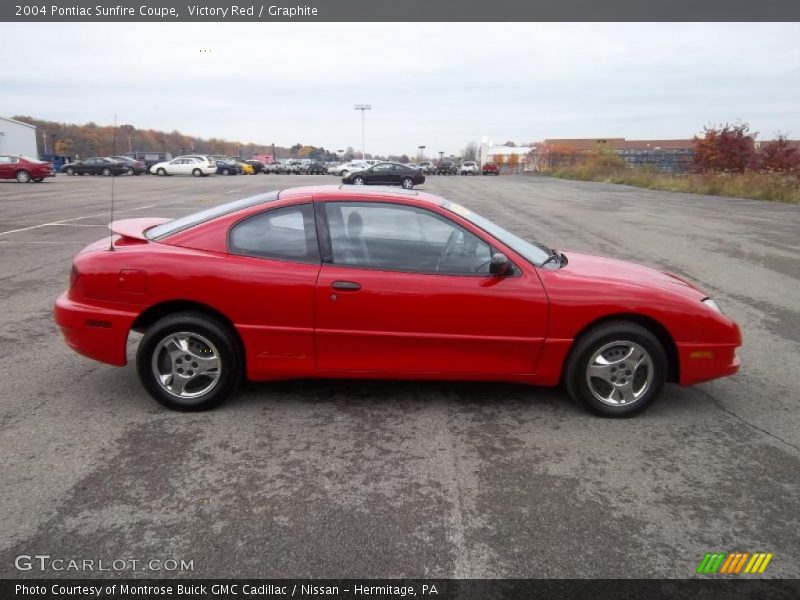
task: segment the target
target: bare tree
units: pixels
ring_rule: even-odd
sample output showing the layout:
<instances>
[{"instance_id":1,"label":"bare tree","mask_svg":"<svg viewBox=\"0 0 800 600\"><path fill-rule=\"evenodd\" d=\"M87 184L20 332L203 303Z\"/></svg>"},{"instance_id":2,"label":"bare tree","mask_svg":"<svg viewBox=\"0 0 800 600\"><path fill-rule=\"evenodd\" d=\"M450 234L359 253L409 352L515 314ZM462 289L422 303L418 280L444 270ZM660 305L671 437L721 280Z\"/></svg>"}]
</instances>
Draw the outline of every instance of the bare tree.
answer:
<instances>
[{"instance_id":1,"label":"bare tree","mask_svg":"<svg viewBox=\"0 0 800 600\"><path fill-rule=\"evenodd\" d=\"M469 142L462 151L462 156L465 161L477 161L478 149L477 144L473 142Z\"/></svg>"}]
</instances>

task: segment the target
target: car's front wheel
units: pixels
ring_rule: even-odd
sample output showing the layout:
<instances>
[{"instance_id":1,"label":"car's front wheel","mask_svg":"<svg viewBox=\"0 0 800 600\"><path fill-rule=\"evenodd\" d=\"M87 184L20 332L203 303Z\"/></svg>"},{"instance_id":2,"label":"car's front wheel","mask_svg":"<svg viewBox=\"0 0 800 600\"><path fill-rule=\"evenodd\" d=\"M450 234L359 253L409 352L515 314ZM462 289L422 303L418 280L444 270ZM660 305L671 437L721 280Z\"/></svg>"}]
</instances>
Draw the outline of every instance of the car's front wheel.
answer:
<instances>
[{"instance_id":1,"label":"car's front wheel","mask_svg":"<svg viewBox=\"0 0 800 600\"><path fill-rule=\"evenodd\" d=\"M166 170L163 168L159 168L158 170L157 168L156 174L159 176L165 176L166 174Z\"/></svg>"},{"instance_id":2,"label":"car's front wheel","mask_svg":"<svg viewBox=\"0 0 800 600\"><path fill-rule=\"evenodd\" d=\"M196 168L192 171L192 175L195 177L201 177L203 174L201 170Z\"/></svg>"},{"instance_id":3,"label":"car's front wheel","mask_svg":"<svg viewBox=\"0 0 800 600\"><path fill-rule=\"evenodd\" d=\"M65 170L65 173L70 176L74 176L76 173L74 169L70 167Z\"/></svg>"},{"instance_id":4,"label":"car's front wheel","mask_svg":"<svg viewBox=\"0 0 800 600\"><path fill-rule=\"evenodd\" d=\"M364 185L365 181L364 177L358 176L354 176L356 177L353 177L352 181L354 185Z\"/></svg>"},{"instance_id":5,"label":"car's front wheel","mask_svg":"<svg viewBox=\"0 0 800 600\"><path fill-rule=\"evenodd\" d=\"M573 399L597 414L610 417L626 417L639 413L650 405L660 393L666 378L668 361L664 347L651 331L638 324L622 321L616 321L600 325L590 330L577 340L568 359L565 372L565 381L568 392Z\"/></svg>"},{"instance_id":6,"label":"car's front wheel","mask_svg":"<svg viewBox=\"0 0 800 600\"><path fill-rule=\"evenodd\" d=\"M102 168L101 174L104 176L111 176L112 174L111 170L108 168L104 168L103 170Z\"/></svg>"},{"instance_id":7,"label":"car's front wheel","mask_svg":"<svg viewBox=\"0 0 800 600\"><path fill-rule=\"evenodd\" d=\"M217 320L199 313L186 312L165 316L148 329L140 343L137 353L136 365L139 378L145 388L158 402L172 409L189 411L210 409L222 402L233 390L241 378L242 361L237 342L229 327Z\"/></svg>"},{"instance_id":8,"label":"car's front wheel","mask_svg":"<svg viewBox=\"0 0 800 600\"><path fill-rule=\"evenodd\" d=\"M409 177L405 177L401 180L401 184L403 188L408 189L412 189L414 185L413 179Z\"/></svg>"},{"instance_id":9,"label":"car's front wheel","mask_svg":"<svg viewBox=\"0 0 800 600\"><path fill-rule=\"evenodd\" d=\"M31 181L31 177L29 172L25 170L20 170L16 172L16 178L17 182L22 183L27 183Z\"/></svg>"}]
</instances>

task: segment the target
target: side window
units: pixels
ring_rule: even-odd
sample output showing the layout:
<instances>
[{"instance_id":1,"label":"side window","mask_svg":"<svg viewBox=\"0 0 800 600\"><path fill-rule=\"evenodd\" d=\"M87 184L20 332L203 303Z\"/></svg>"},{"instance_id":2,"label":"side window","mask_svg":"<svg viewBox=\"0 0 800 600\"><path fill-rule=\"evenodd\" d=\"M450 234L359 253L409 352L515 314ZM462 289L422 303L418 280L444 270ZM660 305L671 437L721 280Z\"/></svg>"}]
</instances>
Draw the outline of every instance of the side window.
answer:
<instances>
[{"instance_id":1,"label":"side window","mask_svg":"<svg viewBox=\"0 0 800 600\"><path fill-rule=\"evenodd\" d=\"M313 209L312 204L302 204L261 212L242 221L233 226L229 235L229 251L234 254L307 263L320 263Z\"/></svg>"},{"instance_id":2,"label":"side window","mask_svg":"<svg viewBox=\"0 0 800 600\"><path fill-rule=\"evenodd\" d=\"M382 270L440 274L489 275L490 246L473 234L443 216L421 208L387 203L366 203L328 202L325 207L330 233L334 264L355 266Z\"/></svg>"}]
</instances>

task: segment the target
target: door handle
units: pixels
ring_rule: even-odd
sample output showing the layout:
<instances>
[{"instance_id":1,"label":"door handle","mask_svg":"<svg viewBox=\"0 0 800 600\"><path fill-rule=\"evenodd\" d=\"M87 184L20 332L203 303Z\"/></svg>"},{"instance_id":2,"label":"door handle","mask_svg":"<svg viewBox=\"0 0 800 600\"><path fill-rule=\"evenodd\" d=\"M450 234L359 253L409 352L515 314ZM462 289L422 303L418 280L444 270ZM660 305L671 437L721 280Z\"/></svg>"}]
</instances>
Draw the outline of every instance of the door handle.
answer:
<instances>
[{"instance_id":1,"label":"door handle","mask_svg":"<svg viewBox=\"0 0 800 600\"><path fill-rule=\"evenodd\" d=\"M347 291L356 291L361 289L361 285L359 283L348 281L334 281L331 285L332 289Z\"/></svg>"}]
</instances>

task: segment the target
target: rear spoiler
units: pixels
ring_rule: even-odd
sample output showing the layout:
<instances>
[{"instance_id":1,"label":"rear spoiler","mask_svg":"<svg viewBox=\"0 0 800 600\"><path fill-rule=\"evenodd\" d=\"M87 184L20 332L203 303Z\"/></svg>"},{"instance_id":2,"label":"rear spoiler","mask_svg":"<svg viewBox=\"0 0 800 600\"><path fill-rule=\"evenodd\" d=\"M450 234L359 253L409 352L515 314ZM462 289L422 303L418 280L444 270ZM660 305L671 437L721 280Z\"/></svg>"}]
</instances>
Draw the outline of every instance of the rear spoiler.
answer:
<instances>
[{"instance_id":1,"label":"rear spoiler","mask_svg":"<svg viewBox=\"0 0 800 600\"><path fill-rule=\"evenodd\" d=\"M134 218L132 219L115 220L109 224L109 228L113 233L124 237L141 240L149 240L145 235L145 231L157 225L173 220L169 218Z\"/></svg>"}]
</instances>

